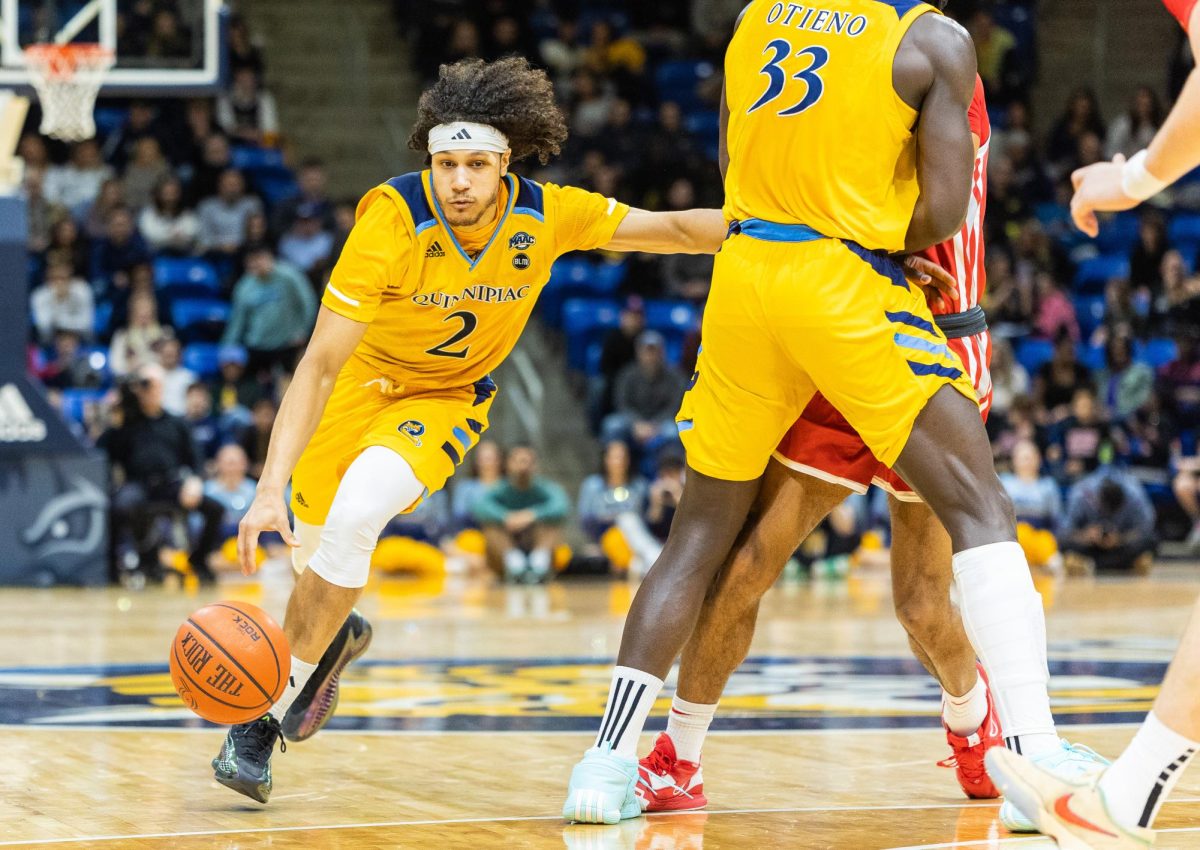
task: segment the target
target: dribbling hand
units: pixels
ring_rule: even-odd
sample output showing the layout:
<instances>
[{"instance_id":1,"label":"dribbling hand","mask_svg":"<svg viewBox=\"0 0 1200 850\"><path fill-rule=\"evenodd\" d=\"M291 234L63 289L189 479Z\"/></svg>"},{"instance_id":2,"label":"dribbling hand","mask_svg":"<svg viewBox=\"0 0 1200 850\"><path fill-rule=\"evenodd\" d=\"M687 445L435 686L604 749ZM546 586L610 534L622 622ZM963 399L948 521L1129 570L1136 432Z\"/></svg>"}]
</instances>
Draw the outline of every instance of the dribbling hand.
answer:
<instances>
[{"instance_id":1,"label":"dribbling hand","mask_svg":"<svg viewBox=\"0 0 1200 850\"><path fill-rule=\"evenodd\" d=\"M288 517L287 508L281 493L269 492L258 492L249 509L239 524L238 533L238 558L243 574L248 576L257 571L256 551L260 534L270 531L277 531L288 546L295 548L299 545L292 532Z\"/></svg>"}]
</instances>

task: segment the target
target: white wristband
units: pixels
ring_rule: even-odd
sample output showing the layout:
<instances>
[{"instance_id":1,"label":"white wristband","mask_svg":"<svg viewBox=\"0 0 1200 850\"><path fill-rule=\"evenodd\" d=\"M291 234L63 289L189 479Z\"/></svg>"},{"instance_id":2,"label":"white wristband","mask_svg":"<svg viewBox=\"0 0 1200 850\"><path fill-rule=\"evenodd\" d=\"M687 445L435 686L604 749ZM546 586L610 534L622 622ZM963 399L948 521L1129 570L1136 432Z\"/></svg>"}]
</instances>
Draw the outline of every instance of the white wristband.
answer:
<instances>
[{"instance_id":1,"label":"white wristband","mask_svg":"<svg viewBox=\"0 0 1200 850\"><path fill-rule=\"evenodd\" d=\"M1159 193L1169 185L1168 181L1161 180L1149 172L1145 165L1148 155L1147 150L1142 150L1129 159L1122 168L1122 190L1129 197L1139 201L1143 201Z\"/></svg>"}]
</instances>

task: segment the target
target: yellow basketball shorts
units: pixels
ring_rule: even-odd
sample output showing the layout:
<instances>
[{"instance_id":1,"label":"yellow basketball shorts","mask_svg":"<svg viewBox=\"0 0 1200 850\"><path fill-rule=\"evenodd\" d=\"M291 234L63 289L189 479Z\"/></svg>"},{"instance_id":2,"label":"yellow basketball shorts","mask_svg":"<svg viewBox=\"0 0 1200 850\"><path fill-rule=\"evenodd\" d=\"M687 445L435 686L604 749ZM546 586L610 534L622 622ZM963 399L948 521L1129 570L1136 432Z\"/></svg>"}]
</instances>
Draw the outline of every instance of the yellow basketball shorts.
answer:
<instances>
[{"instance_id":1,"label":"yellow basketball shorts","mask_svg":"<svg viewBox=\"0 0 1200 850\"><path fill-rule=\"evenodd\" d=\"M813 236L810 241L770 241L740 233L729 238L718 255L702 326L702 348L695 373L676 420L691 468L721 480L751 480L761 474L781 438L797 420L816 391L820 391L849 422L880 461L891 466L902 451L918 414L941 387L948 384L975 401L971 379L935 324L920 288L907 283L897 262L848 242Z\"/></svg>"},{"instance_id":2,"label":"yellow basketball shorts","mask_svg":"<svg viewBox=\"0 0 1200 850\"><path fill-rule=\"evenodd\" d=\"M407 390L396 386L353 357L340 373L317 430L293 471L291 506L296 518L310 525L323 525L342 477L351 462L367 447L383 446L398 452L410 465L425 488L422 499L442 488L488 427L488 415L496 387L489 377L464 388ZM420 503L420 499L409 507L409 512Z\"/></svg>"}]
</instances>

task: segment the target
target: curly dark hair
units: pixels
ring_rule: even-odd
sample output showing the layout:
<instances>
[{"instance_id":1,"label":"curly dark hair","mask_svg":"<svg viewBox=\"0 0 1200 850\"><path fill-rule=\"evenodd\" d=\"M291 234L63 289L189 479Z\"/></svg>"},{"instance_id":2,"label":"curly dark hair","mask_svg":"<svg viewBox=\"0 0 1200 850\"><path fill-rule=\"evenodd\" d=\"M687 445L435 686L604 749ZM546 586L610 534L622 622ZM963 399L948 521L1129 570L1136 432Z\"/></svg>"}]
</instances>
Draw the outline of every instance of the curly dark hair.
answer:
<instances>
[{"instance_id":1,"label":"curly dark hair","mask_svg":"<svg viewBox=\"0 0 1200 850\"><path fill-rule=\"evenodd\" d=\"M440 67L438 80L419 99L417 119L408 143L411 149L421 151L427 150L429 132L434 126L455 121L467 121L491 125L508 137L513 162L535 154L543 165L554 155L559 154L568 134L565 120L555 101L552 84L543 70L533 68L524 57L511 56L489 63L479 59L467 59Z\"/></svg>"}]
</instances>

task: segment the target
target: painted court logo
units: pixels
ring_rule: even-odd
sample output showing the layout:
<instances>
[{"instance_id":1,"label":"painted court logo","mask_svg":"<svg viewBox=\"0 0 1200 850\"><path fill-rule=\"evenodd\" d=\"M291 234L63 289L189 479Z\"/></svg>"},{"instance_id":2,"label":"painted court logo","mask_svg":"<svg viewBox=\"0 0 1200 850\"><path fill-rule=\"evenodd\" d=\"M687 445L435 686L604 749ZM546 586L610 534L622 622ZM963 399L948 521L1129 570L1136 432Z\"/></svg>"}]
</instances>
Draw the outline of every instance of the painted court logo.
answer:
<instances>
[{"instance_id":1,"label":"painted court logo","mask_svg":"<svg viewBox=\"0 0 1200 850\"><path fill-rule=\"evenodd\" d=\"M422 442L420 437L424 435L426 430L424 424L416 420L409 420L398 426L398 431L411 439L417 447L422 447Z\"/></svg>"},{"instance_id":2,"label":"painted court logo","mask_svg":"<svg viewBox=\"0 0 1200 850\"><path fill-rule=\"evenodd\" d=\"M536 240L531 234L521 231L512 236L509 241L509 248L512 250L524 251L536 244Z\"/></svg>"}]
</instances>

